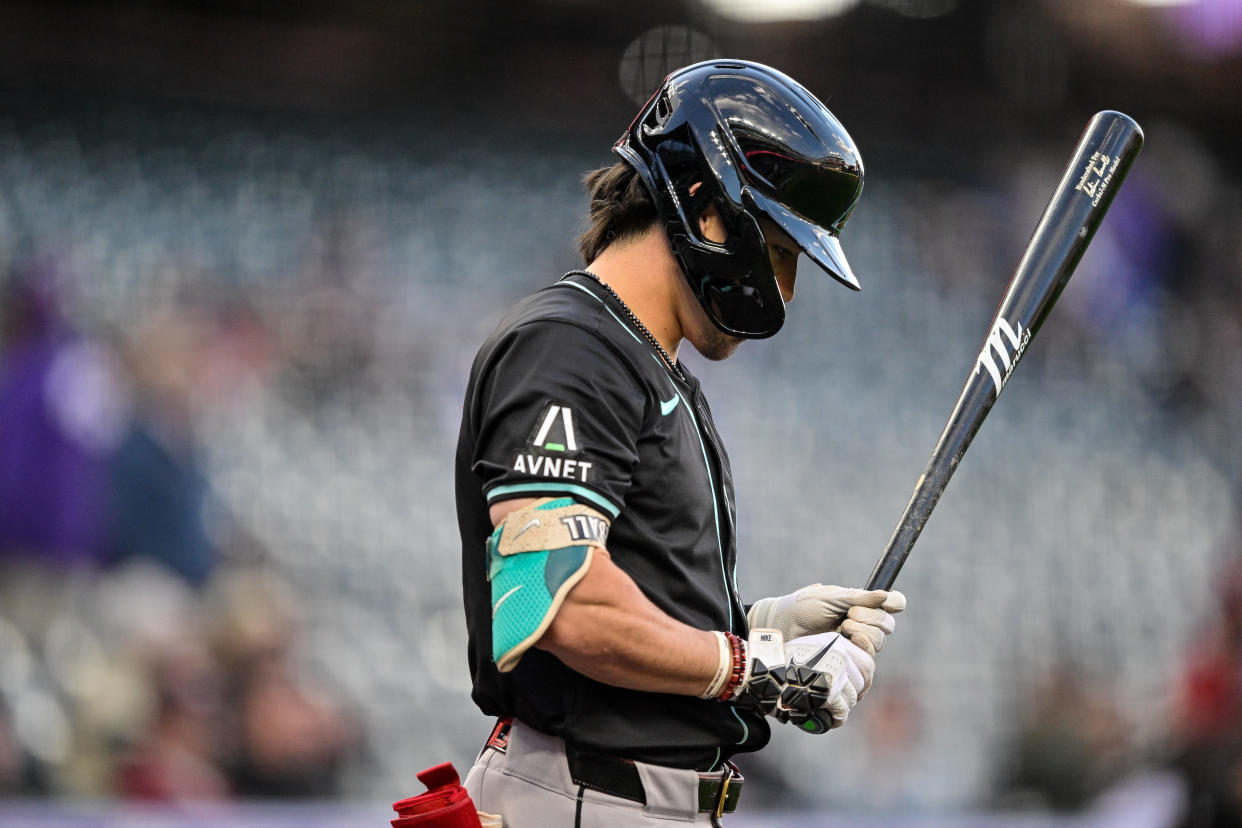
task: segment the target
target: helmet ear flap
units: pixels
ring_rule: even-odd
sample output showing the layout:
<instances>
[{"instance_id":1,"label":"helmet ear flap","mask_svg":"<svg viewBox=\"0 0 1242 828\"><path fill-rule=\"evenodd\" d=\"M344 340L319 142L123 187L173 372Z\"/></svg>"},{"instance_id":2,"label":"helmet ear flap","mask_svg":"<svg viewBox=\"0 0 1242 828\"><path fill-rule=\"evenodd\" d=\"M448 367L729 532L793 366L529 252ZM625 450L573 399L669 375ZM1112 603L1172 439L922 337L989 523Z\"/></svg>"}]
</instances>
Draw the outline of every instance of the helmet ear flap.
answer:
<instances>
[{"instance_id":1,"label":"helmet ear flap","mask_svg":"<svg viewBox=\"0 0 1242 828\"><path fill-rule=\"evenodd\" d=\"M782 326L785 316L784 304L767 258L762 231L756 218L746 213L740 213L732 225L726 224L728 252L723 254L700 242L692 242L683 235L671 235L672 246L684 272L698 276L698 282L692 284L707 315L718 328L732 335L759 338L773 335ZM740 329L730 323L743 317L760 331ZM736 270L731 274L726 271L730 264Z\"/></svg>"}]
</instances>

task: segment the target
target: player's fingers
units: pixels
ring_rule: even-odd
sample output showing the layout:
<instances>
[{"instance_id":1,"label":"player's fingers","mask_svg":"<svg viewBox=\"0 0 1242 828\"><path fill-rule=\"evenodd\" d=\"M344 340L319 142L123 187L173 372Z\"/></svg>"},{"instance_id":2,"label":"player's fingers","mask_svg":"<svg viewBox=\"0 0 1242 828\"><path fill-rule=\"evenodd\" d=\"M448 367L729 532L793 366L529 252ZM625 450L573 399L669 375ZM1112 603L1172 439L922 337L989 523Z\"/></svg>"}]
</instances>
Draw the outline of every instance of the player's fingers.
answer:
<instances>
[{"instance_id":1,"label":"player's fingers","mask_svg":"<svg viewBox=\"0 0 1242 828\"><path fill-rule=\"evenodd\" d=\"M851 707L870 689L873 672L860 670L860 665L851 660L848 669L848 679L843 690L847 697L851 697L850 702Z\"/></svg>"},{"instance_id":2,"label":"player's fingers","mask_svg":"<svg viewBox=\"0 0 1242 828\"><path fill-rule=\"evenodd\" d=\"M844 698L849 709L853 708L866 690L860 675L858 683L854 683L854 677L851 675L851 680L846 682L841 691Z\"/></svg>"},{"instance_id":3,"label":"player's fingers","mask_svg":"<svg viewBox=\"0 0 1242 828\"><path fill-rule=\"evenodd\" d=\"M847 657L850 667L856 669L850 669L849 673L851 680L860 676L863 680L862 689L869 687L875 671L875 663L873 655L848 639L842 641L842 651Z\"/></svg>"},{"instance_id":4,"label":"player's fingers","mask_svg":"<svg viewBox=\"0 0 1242 828\"><path fill-rule=\"evenodd\" d=\"M850 706L845 698L839 696L829 701L828 708L831 718L831 728L834 729L844 724L848 717L850 710Z\"/></svg>"},{"instance_id":5,"label":"player's fingers","mask_svg":"<svg viewBox=\"0 0 1242 828\"><path fill-rule=\"evenodd\" d=\"M849 620L847 620L841 624L840 632L849 638L851 642L872 656L879 652L882 648L885 640L885 635L876 627Z\"/></svg>"},{"instance_id":6,"label":"player's fingers","mask_svg":"<svg viewBox=\"0 0 1242 828\"><path fill-rule=\"evenodd\" d=\"M898 613L905 609L907 601L903 593L896 590L889 590L884 601L880 606L880 608L890 613Z\"/></svg>"},{"instance_id":7,"label":"player's fingers","mask_svg":"<svg viewBox=\"0 0 1242 828\"><path fill-rule=\"evenodd\" d=\"M847 614L847 619L880 628L884 634L892 634L895 629L895 619L893 615L882 609L876 609L864 607L852 607Z\"/></svg>"},{"instance_id":8,"label":"player's fingers","mask_svg":"<svg viewBox=\"0 0 1242 828\"><path fill-rule=\"evenodd\" d=\"M839 588L838 598L848 605L877 608L882 606L889 593L884 590L868 590L853 588Z\"/></svg>"},{"instance_id":9,"label":"player's fingers","mask_svg":"<svg viewBox=\"0 0 1242 828\"><path fill-rule=\"evenodd\" d=\"M895 590L878 590L840 589L840 598L848 605L882 609L893 614L903 611L906 606L906 598L903 593Z\"/></svg>"}]
</instances>

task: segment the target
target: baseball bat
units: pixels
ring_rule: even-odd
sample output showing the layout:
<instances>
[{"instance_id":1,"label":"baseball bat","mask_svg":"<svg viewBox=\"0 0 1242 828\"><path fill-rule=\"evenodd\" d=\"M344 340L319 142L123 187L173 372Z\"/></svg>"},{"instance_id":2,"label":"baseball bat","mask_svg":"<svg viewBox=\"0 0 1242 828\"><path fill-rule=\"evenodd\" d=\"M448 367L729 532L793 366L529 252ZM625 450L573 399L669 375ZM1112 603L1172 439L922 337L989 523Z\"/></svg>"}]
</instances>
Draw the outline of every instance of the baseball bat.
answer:
<instances>
[{"instance_id":1,"label":"baseball bat","mask_svg":"<svg viewBox=\"0 0 1242 828\"><path fill-rule=\"evenodd\" d=\"M1141 147L1144 133L1135 121L1120 112L1102 110L1088 124L1012 276L958 400L897 527L867 582L867 589L890 589L966 450L1075 269Z\"/></svg>"}]
</instances>

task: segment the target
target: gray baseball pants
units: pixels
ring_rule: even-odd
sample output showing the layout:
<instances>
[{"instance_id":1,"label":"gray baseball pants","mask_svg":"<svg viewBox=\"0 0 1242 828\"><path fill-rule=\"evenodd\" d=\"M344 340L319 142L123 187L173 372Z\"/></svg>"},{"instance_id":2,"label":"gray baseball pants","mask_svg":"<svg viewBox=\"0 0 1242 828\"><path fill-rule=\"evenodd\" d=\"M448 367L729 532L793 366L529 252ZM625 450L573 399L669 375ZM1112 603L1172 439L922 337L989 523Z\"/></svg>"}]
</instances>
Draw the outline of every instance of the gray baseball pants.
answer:
<instances>
[{"instance_id":1,"label":"gray baseball pants","mask_svg":"<svg viewBox=\"0 0 1242 828\"><path fill-rule=\"evenodd\" d=\"M503 816L504 828L667 828L671 825L719 825L712 813L699 811L699 774L695 771L635 763L647 798L646 804L595 791L576 782L571 778L563 741L513 721L507 747L503 753L491 748L485 748L463 782L478 810Z\"/></svg>"}]
</instances>

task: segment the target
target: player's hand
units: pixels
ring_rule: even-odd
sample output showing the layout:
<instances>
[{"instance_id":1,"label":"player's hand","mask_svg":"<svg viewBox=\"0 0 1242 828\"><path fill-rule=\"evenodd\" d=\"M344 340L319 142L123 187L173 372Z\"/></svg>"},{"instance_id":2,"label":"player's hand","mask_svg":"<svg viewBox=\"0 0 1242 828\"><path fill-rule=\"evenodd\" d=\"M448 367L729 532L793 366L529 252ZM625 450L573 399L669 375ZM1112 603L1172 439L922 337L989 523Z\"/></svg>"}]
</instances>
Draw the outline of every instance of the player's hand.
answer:
<instances>
[{"instance_id":1,"label":"player's hand","mask_svg":"<svg viewBox=\"0 0 1242 828\"><path fill-rule=\"evenodd\" d=\"M788 595L761 599L752 606L747 615L750 628L771 628L780 630L786 641L827 632L843 632L856 644L873 655L882 649L887 635L892 634L895 627L894 615L906 607L906 597L899 591L867 590L829 585L813 584Z\"/></svg>"},{"instance_id":2,"label":"player's hand","mask_svg":"<svg viewBox=\"0 0 1242 828\"><path fill-rule=\"evenodd\" d=\"M870 654L839 633L823 633L786 642L778 629L753 628L748 639L749 672L732 702L751 708L812 733L822 733L844 724L851 710L871 685L876 663Z\"/></svg>"}]
</instances>

